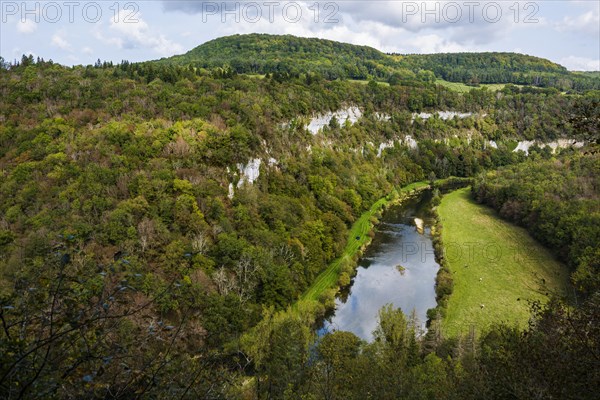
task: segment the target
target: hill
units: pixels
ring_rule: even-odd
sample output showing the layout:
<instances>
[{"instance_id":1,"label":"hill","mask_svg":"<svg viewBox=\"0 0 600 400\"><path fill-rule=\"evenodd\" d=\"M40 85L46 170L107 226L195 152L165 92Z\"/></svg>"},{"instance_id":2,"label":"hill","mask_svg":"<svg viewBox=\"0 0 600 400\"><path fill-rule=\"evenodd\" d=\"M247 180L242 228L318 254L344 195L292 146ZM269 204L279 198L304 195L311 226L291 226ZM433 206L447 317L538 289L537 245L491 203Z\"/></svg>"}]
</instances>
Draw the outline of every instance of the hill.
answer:
<instances>
[{"instance_id":1,"label":"hill","mask_svg":"<svg viewBox=\"0 0 600 400\"><path fill-rule=\"evenodd\" d=\"M448 81L474 84L485 83L510 83L540 86L549 86L561 77L567 77L571 75L565 67L545 59L516 53L449 53L399 56L395 56L403 67L413 70L423 69L433 71L437 77Z\"/></svg>"},{"instance_id":2,"label":"hill","mask_svg":"<svg viewBox=\"0 0 600 400\"><path fill-rule=\"evenodd\" d=\"M419 55L386 54L374 48L315 38L305 38L288 35L248 34L223 37L205 43L182 55L161 59L156 62L165 65L190 65L194 67L210 69L226 67L237 73L258 74L287 74L295 76L309 73L321 76L328 80L343 79L374 79L397 83L416 81L435 82L434 76L447 81L464 83L475 86L481 84L504 84L509 83L581 91L591 89L600 89L600 79L592 75L571 73L564 67L546 59L515 53L454 53Z\"/></svg>"},{"instance_id":3,"label":"hill","mask_svg":"<svg viewBox=\"0 0 600 400\"><path fill-rule=\"evenodd\" d=\"M281 72L294 73L308 72L319 73L329 79L345 78L358 79L366 79L372 77L384 77L392 72L392 67L395 63L389 56L373 48L314 38L303 38L287 35L250 34L223 37L205 43L182 55L160 60L159 63L171 63L181 65L191 65L202 68L212 68L227 65L239 73L257 73L261 74Z\"/></svg>"}]
</instances>

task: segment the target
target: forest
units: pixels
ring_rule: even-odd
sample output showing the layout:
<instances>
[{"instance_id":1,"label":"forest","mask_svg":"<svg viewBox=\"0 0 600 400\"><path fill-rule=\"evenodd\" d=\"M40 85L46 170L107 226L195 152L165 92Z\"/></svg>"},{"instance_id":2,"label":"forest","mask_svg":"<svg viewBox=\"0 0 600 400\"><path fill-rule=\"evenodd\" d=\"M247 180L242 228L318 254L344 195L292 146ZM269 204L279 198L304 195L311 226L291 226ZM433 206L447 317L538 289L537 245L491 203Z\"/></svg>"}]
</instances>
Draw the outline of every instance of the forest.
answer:
<instances>
[{"instance_id":1,"label":"forest","mask_svg":"<svg viewBox=\"0 0 600 400\"><path fill-rule=\"evenodd\" d=\"M419 70L433 71L436 77L453 82L462 82L474 86L485 83L508 83L544 87L553 87L565 91L580 91L590 89L598 89L597 84L593 78L583 74L570 73L563 67L544 59L515 53L439 53L441 54L418 55L396 55L400 65L412 71Z\"/></svg>"},{"instance_id":2,"label":"forest","mask_svg":"<svg viewBox=\"0 0 600 400\"><path fill-rule=\"evenodd\" d=\"M422 55L414 54L386 54L367 46L360 46L320 39L295 37L291 35L248 34L228 36L210 41L184 54L158 60L159 65L182 65L208 69L215 68L228 68L238 73L259 74L283 74L296 75L310 73L329 80L342 79L366 80L373 79L392 83L398 80L424 82L434 81L435 77L453 82L460 82L475 86L486 83L507 83L540 87L556 88L562 91L582 92L593 89L600 90L600 83L592 75L571 73L561 66L544 59L515 53L458 53Z\"/></svg>"},{"instance_id":3,"label":"forest","mask_svg":"<svg viewBox=\"0 0 600 400\"><path fill-rule=\"evenodd\" d=\"M508 85L498 92L476 87L463 95L436 84L431 74L408 68L387 85L377 83L397 73L396 61L369 48L296 38L277 50L294 62L296 70L260 65L237 65L229 55L261 51L278 58L270 39L249 48L253 38L239 36L210 42L196 54L214 60L200 65L190 57L141 63L97 61L96 65L68 67L26 55L17 63L0 62L0 390L2 398L291 398L445 398L591 398L600 384L598 243L600 238L598 127L600 106L597 77L574 93L562 93L558 88ZM343 252L351 225L377 201L412 183L451 177L472 178L474 198L498 210L501 216L525 227L571 268L577 307L557 299L547 304L532 304L531 324L524 331L502 324L477 336L447 338L432 329L422 333L413 319L392 307L382 309L374 342L368 343L345 331L319 338L312 329L335 293L298 307L297 301L318 275ZM356 124L332 118L316 135L306 129L311 118L353 106L363 111ZM532 146L527 154L514 150L520 140L550 141L562 138L586 141L582 149ZM534 60L522 67L535 73L566 74L554 64L538 68ZM434 112L450 110L469 113L467 117L443 119ZM358 57L358 73L344 69ZM257 174L250 179L247 168L257 163ZM372 79L365 85L345 78Z\"/></svg>"}]
</instances>

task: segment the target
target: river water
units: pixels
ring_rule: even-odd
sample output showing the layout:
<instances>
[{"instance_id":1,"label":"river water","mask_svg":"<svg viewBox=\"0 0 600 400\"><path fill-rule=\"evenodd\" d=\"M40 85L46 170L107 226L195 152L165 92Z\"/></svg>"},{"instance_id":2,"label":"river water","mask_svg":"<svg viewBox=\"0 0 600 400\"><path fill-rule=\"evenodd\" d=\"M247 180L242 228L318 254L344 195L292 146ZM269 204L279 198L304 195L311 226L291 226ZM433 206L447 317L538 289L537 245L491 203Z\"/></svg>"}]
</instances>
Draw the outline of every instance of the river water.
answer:
<instances>
[{"instance_id":1,"label":"river water","mask_svg":"<svg viewBox=\"0 0 600 400\"><path fill-rule=\"evenodd\" d=\"M425 191L415 197L395 206L390 207L384 214L372 242L359 262L357 274L349 286L341 291L336 300L335 310L327 316L319 330L320 334L337 330L349 331L366 340L371 341L378 322L378 312L381 307L389 303L400 308L408 316L414 311L424 329L427 310L436 306L435 293L435 280L439 266L435 260L431 236L431 226L433 222L431 211L431 191ZM424 227L422 234L417 230L415 218L423 219Z\"/></svg>"}]
</instances>

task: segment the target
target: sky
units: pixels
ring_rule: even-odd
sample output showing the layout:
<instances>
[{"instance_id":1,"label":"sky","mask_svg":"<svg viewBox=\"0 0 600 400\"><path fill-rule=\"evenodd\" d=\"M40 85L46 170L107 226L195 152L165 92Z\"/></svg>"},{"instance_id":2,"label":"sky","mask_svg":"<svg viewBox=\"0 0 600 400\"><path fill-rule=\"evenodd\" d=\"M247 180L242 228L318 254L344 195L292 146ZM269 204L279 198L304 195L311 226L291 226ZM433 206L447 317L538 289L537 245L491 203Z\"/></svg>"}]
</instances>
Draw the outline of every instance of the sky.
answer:
<instances>
[{"instance_id":1,"label":"sky","mask_svg":"<svg viewBox=\"0 0 600 400\"><path fill-rule=\"evenodd\" d=\"M600 70L600 0L554 0L520 1L515 0L397 1L195 1L165 0L143 1L96 0L18 1L0 0L0 55L7 61L19 60L22 54L29 54L66 65L93 64L97 60L118 62L122 60L145 61L184 53L205 42L223 36L257 32L322 38L374 47L384 52L407 53L424 53L478 51L496 51L517 52L550 59L572 70Z\"/></svg>"}]
</instances>

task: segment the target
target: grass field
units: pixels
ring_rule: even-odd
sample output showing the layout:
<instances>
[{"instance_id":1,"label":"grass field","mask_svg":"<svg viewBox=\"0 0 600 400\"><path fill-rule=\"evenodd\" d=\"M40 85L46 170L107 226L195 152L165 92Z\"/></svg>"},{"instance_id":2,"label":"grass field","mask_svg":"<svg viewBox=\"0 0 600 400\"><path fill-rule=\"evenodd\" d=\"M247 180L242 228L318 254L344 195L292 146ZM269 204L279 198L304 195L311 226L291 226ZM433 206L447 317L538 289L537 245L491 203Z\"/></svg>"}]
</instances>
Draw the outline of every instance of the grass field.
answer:
<instances>
[{"instance_id":1,"label":"grass field","mask_svg":"<svg viewBox=\"0 0 600 400\"><path fill-rule=\"evenodd\" d=\"M388 202L387 198L382 198L372 205L368 211L362 214L360 218L354 223L349 233L348 240L342 256L332 262L315 280L303 295L300 300L317 300L323 292L335 286L337 283L340 273L340 268L342 263L345 259L352 258L360 249L364 245L370 240L368 233L372 227L370 220L372 216L378 213ZM406 186L400 190L400 194L405 194L417 188L429 185L424 182L417 182ZM358 241L355 237L359 237Z\"/></svg>"},{"instance_id":2,"label":"grass field","mask_svg":"<svg viewBox=\"0 0 600 400\"><path fill-rule=\"evenodd\" d=\"M463 83L446 81L441 79L437 79L435 83L443 86L460 93L464 93L468 92L473 89L476 89L484 87L491 91L495 91L500 90L504 88L505 84L482 84L477 87L467 85Z\"/></svg>"},{"instance_id":3,"label":"grass field","mask_svg":"<svg viewBox=\"0 0 600 400\"><path fill-rule=\"evenodd\" d=\"M546 301L551 294L567 295L569 291L569 278L567 268L556 261L550 253L533 239L526 231L499 218L493 209L478 204L471 199L468 187L444 196L438 211L443 226L442 235L446 257L454 282L454 289L448 303L447 313L442 323L444 334L448 336L468 333L472 324L477 333L494 323L501 322L515 323L524 327L530 315L529 300Z\"/></svg>"}]
</instances>

